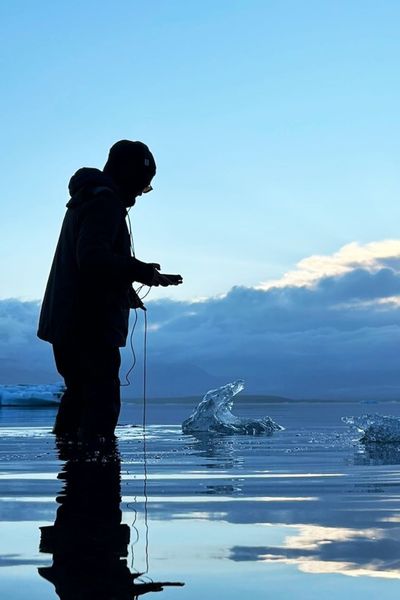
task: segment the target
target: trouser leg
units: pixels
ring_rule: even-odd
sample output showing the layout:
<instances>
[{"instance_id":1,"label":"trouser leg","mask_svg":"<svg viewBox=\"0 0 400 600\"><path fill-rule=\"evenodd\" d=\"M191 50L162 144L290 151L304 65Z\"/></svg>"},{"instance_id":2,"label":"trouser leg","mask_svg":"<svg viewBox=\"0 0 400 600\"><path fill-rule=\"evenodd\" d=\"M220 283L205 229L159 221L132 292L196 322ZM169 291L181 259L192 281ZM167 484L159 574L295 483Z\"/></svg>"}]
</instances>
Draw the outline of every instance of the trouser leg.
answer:
<instances>
[{"instance_id":1,"label":"trouser leg","mask_svg":"<svg viewBox=\"0 0 400 600\"><path fill-rule=\"evenodd\" d=\"M65 345L53 344L53 351L57 370L64 379L66 388L62 397L60 403L54 426L53 432L57 434L69 434L77 433L81 421L83 410L83 389L79 355L72 345L63 344Z\"/></svg>"},{"instance_id":2,"label":"trouser leg","mask_svg":"<svg viewBox=\"0 0 400 600\"><path fill-rule=\"evenodd\" d=\"M54 355L58 372L64 377L66 389L62 397L53 432L57 434L79 432L90 435L94 434L109 435L113 434L118 420L120 409L120 389L119 370L121 361L119 348L101 343L83 343L78 340L75 344L53 345Z\"/></svg>"},{"instance_id":3,"label":"trouser leg","mask_svg":"<svg viewBox=\"0 0 400 600\"><path fill-rule=\"evenodd\" d=\"M91 435L95 434L106 435L112 435L117 424L120 411L120 389L119 370L121 361L119 347L97 344L88 346L84 345L81 349L81 365L84 376L82 390L84 401L80 430L83 435Z\"/></svg>"}]
</instances>

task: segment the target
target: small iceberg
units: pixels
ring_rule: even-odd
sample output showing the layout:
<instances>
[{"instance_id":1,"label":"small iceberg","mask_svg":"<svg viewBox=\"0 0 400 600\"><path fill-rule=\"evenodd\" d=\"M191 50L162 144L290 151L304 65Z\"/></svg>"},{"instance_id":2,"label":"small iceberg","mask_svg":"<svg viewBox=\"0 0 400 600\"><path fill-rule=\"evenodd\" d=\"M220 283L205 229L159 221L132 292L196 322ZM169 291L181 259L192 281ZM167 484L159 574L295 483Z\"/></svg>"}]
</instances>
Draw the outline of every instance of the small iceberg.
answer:
<instances>
[{"instance_id":1,"label":"small iceberg","mask_svg":"<svg viewBox=\"0 0 400 600\"><path fill-rule=\"evenodd\" d=\"M251 435L264 433L271 434L275 431L285 429L268 417L256 419L241 418L232 414L233 400L234 396L244 389L244 380L238 380L221 387L217 389L208 391L191 416L182 423L182 431L187 434L199 432L208 433L244 434Z\"/></svg>"},{"instance_id":2,"label":"small iceberg","mask_svg":"<svg viewBox=\"0 0 400 600\"><path fill-rule=\"evenodd\" d=\"M63 384L18 384L0 385L0 407L17 406L45 406L58 404L65 388Z\"/></svg>"},{"instance_id":3,"label":"small iceberg","mask_svg":"<svg viewBox=\"0 0 400 600\"><path fill-rule=\"evenodd\" d=\"M400 418L392 416L384 416L377 414L365 414L367 415L358 416L342 417L342 421L364 435L360 439L360 441L365 442L387 443L400 442Z\"/></svg>"}]
</instances>

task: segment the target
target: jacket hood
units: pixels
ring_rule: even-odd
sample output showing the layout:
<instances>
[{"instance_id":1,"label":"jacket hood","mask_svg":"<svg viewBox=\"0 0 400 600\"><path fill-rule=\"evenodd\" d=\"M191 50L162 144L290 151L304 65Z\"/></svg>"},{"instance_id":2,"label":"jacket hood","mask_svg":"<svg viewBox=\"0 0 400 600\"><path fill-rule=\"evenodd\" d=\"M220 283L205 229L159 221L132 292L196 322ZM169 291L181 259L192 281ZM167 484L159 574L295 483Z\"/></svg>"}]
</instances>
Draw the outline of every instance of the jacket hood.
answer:
<instances>
[{"instance_id":1,"label":"jacket hood","mask_svg":"<svg viewBox=\"0 0 400 600\"><path fill-rule=\"evenodd\" d=\"M79 205L83 202L92 197L91 193L95 187L106 187L111 189L118 193L118 188L111 178L102 171L96 168L82 167L70 179L68 187L71 198L67 204L67 208L73 208Z\"/></svg>"}]
</instances>

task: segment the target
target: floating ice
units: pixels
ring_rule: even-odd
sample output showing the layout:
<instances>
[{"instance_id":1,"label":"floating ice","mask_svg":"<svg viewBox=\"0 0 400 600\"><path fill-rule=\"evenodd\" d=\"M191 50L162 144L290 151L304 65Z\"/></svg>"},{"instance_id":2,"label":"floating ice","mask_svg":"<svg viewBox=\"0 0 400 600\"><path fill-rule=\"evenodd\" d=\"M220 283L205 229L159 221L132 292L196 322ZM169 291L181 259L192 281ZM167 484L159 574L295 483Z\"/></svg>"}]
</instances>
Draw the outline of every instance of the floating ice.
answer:
<instances>
[{"instance_id":1,"label":"floating ice","mask_svg":"<svg viewBox=\"0 0 400 600\"><path fill-rule=\"evenodd\" d=\"M246 434L252 435L262 433L272 434L273 431L282 430L283 428L268 417L256 419L251 419L238 417L232 414L231 410L233 405L233 397L244 389L244 380L238 380L214 390L208 391L191 416L183 422L182 429L184 433L203 432L212 432Z\"/></svg>"},{"instance_id":2,"label":"floating ice","mask_svg":"<svg viewBox=\"0 0 400 600\"><path fill-rule=\"evenodd\" d=\"M64 385L60 383L58 384L40 384L36 385L32 384L0 385L0 406L42 406L52 404L58 404L64 389Z\"/></svg>"},{"instance_id":3,"label":"floating ice","mask_svg":"<svg viewBox=\"0 0 400 600\"><path fill-rule=\"evenodd\" d=\"M363 434L360 441L367 442L372 442L387 443L400 442L400 418L392 416L384 416L377 414L368 414L360 416L342 417L343 422L355 428Z\"/></svg>"}]
</instances>

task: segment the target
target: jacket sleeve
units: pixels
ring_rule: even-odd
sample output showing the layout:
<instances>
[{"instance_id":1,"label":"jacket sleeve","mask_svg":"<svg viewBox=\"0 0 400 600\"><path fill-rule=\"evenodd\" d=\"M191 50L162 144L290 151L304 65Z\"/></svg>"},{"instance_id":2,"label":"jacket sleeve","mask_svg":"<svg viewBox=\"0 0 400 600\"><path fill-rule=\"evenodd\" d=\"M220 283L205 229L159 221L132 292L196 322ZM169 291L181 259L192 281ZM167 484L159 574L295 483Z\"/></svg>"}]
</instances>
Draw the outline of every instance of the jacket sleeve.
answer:
<instances>
[{"instance_id":1,"label":"jacket sleeve","mask_svg":"<svg viewBox=\"0 0 400 600\"><path fill-rule=\"evenodd\" d=\"M91 279L97 277L116 283L121 283L137 281L146 285L151 285L154 273L154 267L131 256L120 255L113 252L113 244L120 233L121 225L125 216L123 207L119 205L113 195L107 192L96 195L95 199L89 200L82 217L79 221L76 244L76 256L79 270L85 276Z\"/></svg>"}]
</instances>

